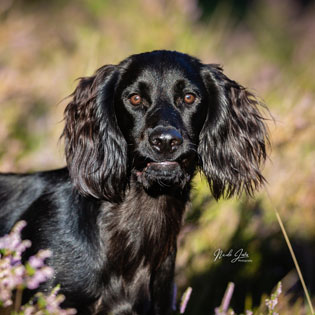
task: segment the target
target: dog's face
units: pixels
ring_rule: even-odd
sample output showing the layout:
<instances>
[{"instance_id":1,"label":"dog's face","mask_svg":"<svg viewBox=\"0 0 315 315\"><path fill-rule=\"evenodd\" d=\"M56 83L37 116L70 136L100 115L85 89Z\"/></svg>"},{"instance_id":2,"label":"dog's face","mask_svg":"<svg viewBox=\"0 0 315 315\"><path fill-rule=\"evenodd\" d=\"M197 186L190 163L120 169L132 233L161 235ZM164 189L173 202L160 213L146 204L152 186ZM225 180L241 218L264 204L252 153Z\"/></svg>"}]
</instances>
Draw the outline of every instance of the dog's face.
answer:
<instances>
[{"instance_id":1,"label":"dog's face","mask_svg":"<svg viewBox=\"0 0 315 315\"><path fill-rule=\"evenodd\" d=\"M115 92L114 105L118 125L127 143L128 149L128 158L132 172L135 176L137 181L147 189L155 189L159 186L167 189L178 186L183 189L190 180L197 165L197 149L200 132L206 118L207 110L207 92L200 71L200 63L189 56L177 53L163 52L156 52L133 56L125 61L120 66L123 70Z\"/></svg>"},{"instance_id":2,"label":"dog's face","mask_svg":"<svg viewBox=\"0 0 315 315\"><path fill-rule=\"evenodd\" d=\"M230 196L243 190L250 194L264 181L260 171L260 165L266 157L265 144L267 136L263 120L258 110L255 97L234 81L228 79L217 65L204 65L197 59L182 53L167 51L155 51L129 57L116 66L111 65L100 68L93 77L82 78L73 95L73 100L67 107L65 112L66 124L63 135L66 141L66 153L69 171L75 185L82 194L112 201L120 201L126 186L132 177L147 190L167 190L169 186L184 189L191 179L196 168L200 168L207 177L214 197L218 198L222 195Z\"/></svg>"}]
</instances>

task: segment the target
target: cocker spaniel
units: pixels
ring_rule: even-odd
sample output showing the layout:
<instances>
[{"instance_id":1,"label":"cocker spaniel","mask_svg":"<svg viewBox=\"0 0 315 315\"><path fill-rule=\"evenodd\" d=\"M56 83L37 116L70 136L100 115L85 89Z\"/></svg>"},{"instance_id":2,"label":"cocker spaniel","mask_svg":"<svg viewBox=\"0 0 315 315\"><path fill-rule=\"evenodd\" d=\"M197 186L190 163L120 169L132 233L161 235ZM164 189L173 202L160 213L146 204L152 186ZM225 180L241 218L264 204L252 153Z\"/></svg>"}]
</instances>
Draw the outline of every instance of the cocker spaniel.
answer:
<instances>
[{"instance_id":1,"label":"cocker spaniel","mask_svg":"<svg viewBox=\"0 0 315 315\"><path fill-rule=\"evenodd\" d=\"M183 214L188 203L192 177L200 169L207 178L212 195L216 199L246 193L251 195L265 182L260 169L266 157L266 146L268 138L264 119L259 111L259 101L242 86L224 75L220 66L213 64L202 64L198 59L179 52L160 50L130 56L117 65L106 65L97 70L93 76L81 78L65 111L65 125L62 137L65 141L67 168L30 174L0 174L0 235L7 234L16 222L23 219L28 223L23 232L23 237L32 241L32 247L26 252L27 257L42 249L50 249L53 254L47 263L54 268L54 277L38 289L45 291L60 283L62 292L66 297L64 307L75 307L79 314L169 314L171 310L177 235L181 228Z\"/></svg>"}]
</instances>

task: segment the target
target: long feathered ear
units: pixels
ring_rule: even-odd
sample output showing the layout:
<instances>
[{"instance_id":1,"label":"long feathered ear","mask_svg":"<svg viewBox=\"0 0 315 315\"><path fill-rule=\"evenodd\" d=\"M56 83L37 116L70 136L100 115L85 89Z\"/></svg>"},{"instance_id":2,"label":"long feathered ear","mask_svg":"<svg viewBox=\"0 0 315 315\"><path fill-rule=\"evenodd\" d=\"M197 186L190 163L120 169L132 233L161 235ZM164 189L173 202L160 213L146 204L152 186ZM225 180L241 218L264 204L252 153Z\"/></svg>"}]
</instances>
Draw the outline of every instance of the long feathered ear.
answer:
<instances>
[{"instance_id":1,"label":"long feathered ear","mask_svg":"<svg viewBox=\"0 0 315 315\"><path fill-rule=\"evenodd\" d=\"M65 148L67 163L70 175L75 186L82 195L87 196L92 196L99 199L105 199L110 201L119 202L125 189L126 182L127 146L125 141L117 124L113 102L115 87L119 77L119 73L114 65L109 65L103 67L96 71L95 75L91 77L81 78L77 87L72 95L73 99L67 106L65 110L65 127L62 135L65 140Z\"/></svg>"},{"instance_id":2,"label":"long feathered ear","mask_svg":"<svg viewBox=\"0 0 315 315\"><path fill-rule=\"evenodd\" d=\"M266 147L269 142L265 121L258 109L261 104L254 95L249 92L242 86L226 77L219 66L215 65L206 65L202 72L203 79L208 92L208 114L203 128L200 134L199 141L198 151L201 161L201 168L208 180L213 196L217 199L222 196L227 198L233 195L239 195L244 191L250 196L266 181L261 173L261 168L266 158Z\"/></svg>"}]
</instances>

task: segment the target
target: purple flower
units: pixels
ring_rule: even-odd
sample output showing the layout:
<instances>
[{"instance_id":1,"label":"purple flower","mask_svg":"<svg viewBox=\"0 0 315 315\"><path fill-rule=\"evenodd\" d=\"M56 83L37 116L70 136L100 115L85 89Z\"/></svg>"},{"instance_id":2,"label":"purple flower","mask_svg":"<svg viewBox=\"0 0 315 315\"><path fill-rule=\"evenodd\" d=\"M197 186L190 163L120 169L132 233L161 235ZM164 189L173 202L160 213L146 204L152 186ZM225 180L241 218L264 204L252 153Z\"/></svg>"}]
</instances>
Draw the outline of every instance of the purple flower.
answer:
<instances>
[{"instance_id":1,"label":"purple flower","mask_svg":"<svg viewBox=\"0 0 315 315\"><path fill-rule=\"evenodd\" d=\"M51 256L51 251L47 250L41 250L34 256L30 257L29 261L24 266L21 261L22 254L27 248L31 246L31 242L27 240L22 240L20 235L22 230L26 225L26 221L20 221L15 225L10 233L0 238L0 305L6 307L12 304L12 291L18 289L23 290L26 286L30 289L34 289L38 287L40 283L41 283L52 277L53 273L52 268L45 266L44 261L47 258Z\"/></svg>"},{"instance_id":2,"label":"purple flower","mask_svg":"<svg viewBox=\"0 0 315 315\"><path fill-rule=\"evenodd\" d=\"M282 286L280 281L277 286L276 291L271 295L271 299L266 299L265 301L266 305L268 308L269 314L275 315L279 314L278 313L274 311L276 306L278 303L278 298L280 295L282 291Z\"/></svg>"},{"instance_id":3,"label":"purple flower","mask_svg":"<svg viewBox=\"0 0 315 315\"><path fill-rule=\"evenodd\" d=\"M235 283L230 282L228 285L226 292L223 299L222 305L222 309L225 313L227 311L233 294L235 285L233 284Z\"/></svg>"},{"instance_id":4,"label":"purple flower","mask_svg":"<svg viewBox=\"0 0 315 315\"><path fill-rule=\"evenodd\" d=\"M30 257L28 261L29 267L33 268L34 269L38 269L44 266L45 265L44 261L52 255L52 252L49 250L41 250L35 255Z\"/></svg>"},{"instance_id":5,"label":"purple flower","mask_svg":"<svg viewBox=\"0 0 315 315\"><path fill-rule=\"evenodd\" d=\"M30 289L36 289L39 285L41 283L46 281L53 276L53 269L49 267L45 266L40 269L37 269L33 276L29 277L26 277L26 286Z\"/></svg>"},{"instance_id":6,"label":"purple flower","mask_svg":"<svg viewBox=\"0 0 315 315\"><path fill-rule=\"evenodd\" d=\"M2 256L6 256L10 255L12 260L12 263L17 262L21 259L21 255L25 250L27 248L31 246L31 241L27 240L22 241L20 236L21 230L25 227L26 223L25 221L20 221L15 225L10 233L10 234L4 236L0 238L0 249L2 250L2 254L0 257Z\"/></svg>"},{"instance_id":7,"label":"purple flower","mask_svg":"<svg viewBox=\"0 0 315 315\"><path fill-rule=\"evenodd\" d=\"M20 235L21 231L26 224L25 221L19 221L14 227L10 233L0 238L0 307L7 307L13 304L12 297L12 292L15 290L22 293L23 288L36 289L40 284L53 276L53 269L45 265L45 260L51 256L51 251L47 250L41 250L35 255L30 257L27 263L24 266L21 261L22 254L26 248L31 247L31 242L27 240L22 241ZM40 314L63 315L69 315L76 314L76 309L61 309L60 305L65 299L63 295L58 294L59 289L57 286L47 297L42 293L37 293L34 299L24 306L20 307L19 314L30 315Z\"/></svg>"},{"instance_id":8,"label":"purple flower","mask_svg":"<svg viewBox=\"0 0 315 315\"><path fill-rule=\"evenodd\" d=\"M25 221L19 221L14 227L10 233L0 238L0 304L6 307L12 304L12 291L18 288L23 288L24 282L25 268L21 262L21 257L26 248L31 246L30 241L22 241L20 235L21 231L26 225Z\"/></svg>"},{"instance_id":9,"label":"purple flower","mask_svg":"<svg viewBox=\"0 0 315 315\"><path fill-rule=\"evenodd\" d=\"M230 282L226 290L220 307L215 308L215 315L219 315L234 314L234 312L235 311L231 310L228 311L229 306L234 290L235 285L234 284L233 282Z\"/></svg>"},{"instance_id":10,"label":"purple flower","mask_svg":"<svg viewBox=\"0 0 315 315\"><path fill-rule=\"evenodd\" d=\"M60 315L69 315L76 314L76 309L64 309L60 308L60 304L64 301L65 297L58 293L60 287L56 286L58 287L54 288L50 294L46 296L42 293L36 293L36 298L33 302L26 305L21 308L25 315L43 314Z\"/></svg>"},{"instance_id":11,"label":"purple flower","mask_svg":"<svg viewBox=\"0 0 315 315\"><path fill-rule=\"evenodd\" d=\"M53 276L53 269L49 267L45 266L44 260L50 257L52 253L51 252L50 250L41 250L35 255L30 257L26 265L27 276L26 277L26 286L30 289L34 289L38 287L40 283L47 281L47 280Z\"/></svg>"},{"instance_id":12,"label":"purple flower","mask_svg":"<svg viewBox=\"0 0 315 315\"><path fill-rule=\"evenodd\" d=\"M180 314L183 314L184 313L188 302L190 298L192 292L192 288L190 287L188 287L184 293L181 300L180 309Z\"/></svg>"}]
</instances>

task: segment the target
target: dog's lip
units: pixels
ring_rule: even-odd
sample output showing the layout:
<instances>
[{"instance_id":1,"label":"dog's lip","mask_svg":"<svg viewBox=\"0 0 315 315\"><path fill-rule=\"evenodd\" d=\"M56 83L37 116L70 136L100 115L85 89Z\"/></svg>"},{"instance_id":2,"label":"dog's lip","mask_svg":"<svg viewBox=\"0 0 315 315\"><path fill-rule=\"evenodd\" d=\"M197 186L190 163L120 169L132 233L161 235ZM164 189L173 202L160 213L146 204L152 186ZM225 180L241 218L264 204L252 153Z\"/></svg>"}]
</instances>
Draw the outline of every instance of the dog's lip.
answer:
<instances>
[{"instance_id":1,"label":"dog's lip","mask_svg":"<svg viewBox=\"0 0 315 315\"><path fill-rule=\"evenodd\" d=\"M140 176L150 168L150 169L163 170L167 171L171 171L175 169L179 166L179 162L173 161L162 161L160 162L148 162L146 166L142 171L138 171L136 172L137 176Z\"/></svg>"},{"instance_id":2,"label":"dog's lip","mask_svg":"<svg viewBox=\"0 0 315 315\"><path fill-rule=\"evenodd\" d=\"M161 162L149 162L147 163L147 167L154 166L158 166L165 167L172 166L180 164L179 163L175 161L163 161Z\"/></svg>"},{"instance_id":3,"label":"dog's lip","mask_svg":"<svg viewBox=\"0 0 315 315\"><path fill-rule=\"evenodd\" d=\"M139 176L140 176L150 168L155 169L166 170L170 171L178 166L179 166L179 162L175 161L167 161L155 162L151 161L147 163L145 167L142 171L138 171L135 173Z\"/></svg>"},{"instance_id":4,"label":"dog's lip","mask_svg":"<svg viewBox=\"0 0 315 315\"><path fill-rule=\"evenodd\" d=\"M176 169L179 165L180 164L176 161L163 161L159 162L148 162L144 170L145 171L149 169L155 170L158 171L158 170L165 171L171 171Z\"/></svg>"}]
</instances>

